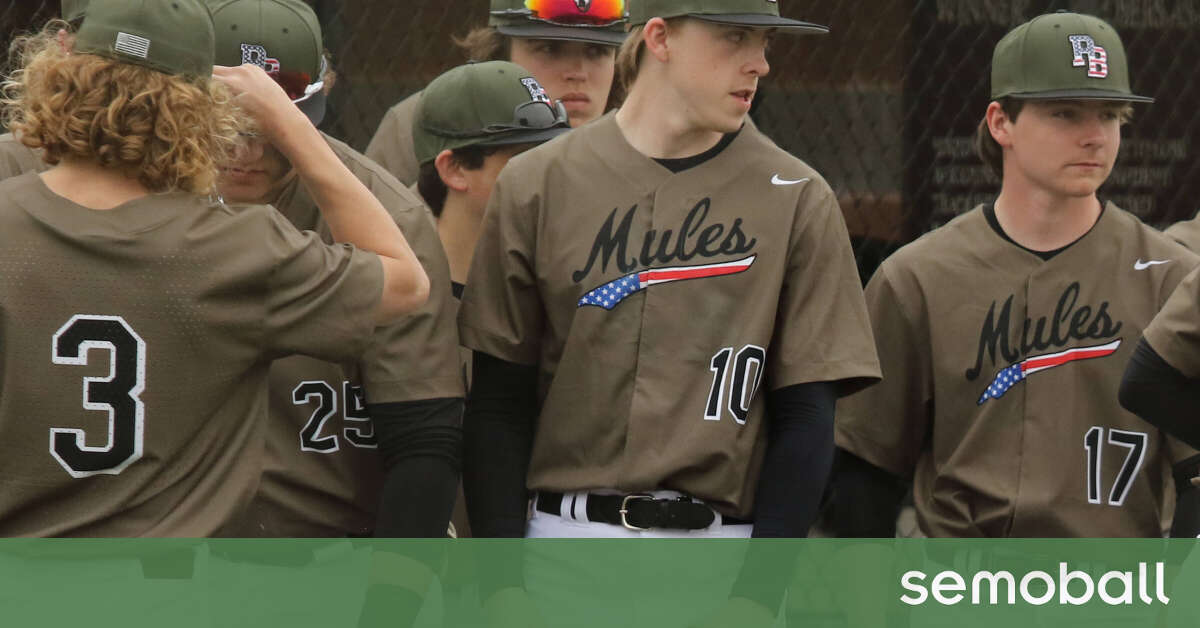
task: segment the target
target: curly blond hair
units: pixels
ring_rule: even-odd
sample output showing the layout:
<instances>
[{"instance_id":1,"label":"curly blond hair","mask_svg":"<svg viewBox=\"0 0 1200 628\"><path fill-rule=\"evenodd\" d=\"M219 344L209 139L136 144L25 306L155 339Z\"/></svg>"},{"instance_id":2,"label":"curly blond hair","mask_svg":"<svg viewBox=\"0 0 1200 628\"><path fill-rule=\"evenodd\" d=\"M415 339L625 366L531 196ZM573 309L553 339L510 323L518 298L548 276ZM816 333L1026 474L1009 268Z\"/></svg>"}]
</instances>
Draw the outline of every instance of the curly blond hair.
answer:
<instances>
[{"instance_id":1,"label":"curly blond hair","mask_svg":"<svg viewBox=\"0 0 1200 628\"><path fill-rule=\"evenodd\" d=\"M52 165L64 160L90 160L136 179L152 192L180 190L203 195L214 191L218 167L232 151L238 132L237 115L226 88L210 78L172 75L90 54L73 54L65 50L56 34L67 23L53 20L41 33L18 38L10 49L20 65L2 84L3 123L28 147L43 150L43 160Z\"/></svg>"}]
</instances>

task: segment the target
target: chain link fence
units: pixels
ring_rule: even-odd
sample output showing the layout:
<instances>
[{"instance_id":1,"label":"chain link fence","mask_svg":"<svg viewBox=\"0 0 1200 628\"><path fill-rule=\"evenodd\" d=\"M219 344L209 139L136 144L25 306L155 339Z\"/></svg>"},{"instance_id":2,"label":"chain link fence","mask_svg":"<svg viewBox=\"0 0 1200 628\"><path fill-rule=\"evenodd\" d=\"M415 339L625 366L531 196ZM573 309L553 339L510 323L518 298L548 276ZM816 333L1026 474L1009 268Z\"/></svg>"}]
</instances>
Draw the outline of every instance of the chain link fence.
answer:
<instances>
[{"instance_id":1,"label":"chain link fence","mask_svg":"<svg viewBox=\"0 0 1200 628\"><path fill-rule=\"evenodd\" d=\"M1159 227L1193 216L1200 191L1200 161L1192 154L1200 145L1200 122L1192 104L1200 101L1200 82L1190 63L1200 54L1200 3L1192 0L845 0L823 2L793 0L784 4L783 14L832 26L830 36L778 37L769 56L772 71L764 81L754 115L762 131L825 175L838 193L865 278L891 250L998 193L998 182L974 155L971 138L987 104L991 51L996 41L1013 26L1041 13L1062 9L1101 15L1121 32L1130 58L1134 92L1157 97L1156 104L1138 106L1132 123L1124 129L1119 164L1100 194ZM388 107L421 88L442 71L466 60L450 39L486 22L488 0L309 0L320 17L339 77L323 129L362 150ZM0 10L3 36L38 26L58 12L56 0L9 0Z\"/></svg>"}]
</instances>

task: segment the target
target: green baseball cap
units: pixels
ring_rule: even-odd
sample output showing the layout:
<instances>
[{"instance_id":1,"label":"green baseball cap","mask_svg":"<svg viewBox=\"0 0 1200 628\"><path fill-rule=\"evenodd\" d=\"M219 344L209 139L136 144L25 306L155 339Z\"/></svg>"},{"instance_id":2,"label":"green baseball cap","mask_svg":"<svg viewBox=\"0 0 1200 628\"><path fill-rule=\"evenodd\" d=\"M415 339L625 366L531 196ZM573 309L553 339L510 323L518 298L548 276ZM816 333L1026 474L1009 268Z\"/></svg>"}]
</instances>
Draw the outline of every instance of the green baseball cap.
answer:
<instances>
[{"instance_id":1,"label":"green baseball cap","mask_svg":"<svg viewBox=\"0 0 1200 628\"><path fill-rule=\"evenodd\" d=\"M294 102L315 124L319 124L325 115L326 100L322 78L325 73L322 33L317 17L309 5L301 0L208 0L212 13L216 36L216 63L227 67L251 63L262 68L285 89Z\"/></svg>"},{"instance_id":2,"label":"green baseball cap","mask_svg":"<svg viewBox=\"0 0 1200 628\"><path fill-rule=\"evenodd\" d=\"M994 49L991 80L991 98L1112 100L1139 102L1153 102L1153 98L1133 94L1130 85L1126 54L1119 36L1113 27L1097 17L1069 12L1058 12L1039 16L1019 26L1003 37Z\"/></svg>"},{"instance_id":3,"label":"green baseball cap","mask_svg":"<svg viewBox=\"0 0 1200 628\"><path fill-rule=\"evenodd\" d=\"M74 21L83 18L85 15L88 2L85 0L62 0L61 5L61 14L64 20L69 21Z\"/></svg>"},{"instance_id":4,"label":"green baseball cap","mask_svg":"<svg viewBox=\"0 0 1200 628\"><path fill-rule=\"evenodd\" d=\"M433 80L422 93L413 126L414 147L419 164L432 162L441 151L473 146L496 146L544 142L570 130L567 114L560 102L552 102L545 91L532 74L517 64L505 61L491 61L480 63L471 63L453 68Z\"/></svg>"},{"instance_id":5,"label":"green baseball cap","mask_svg":"<svg viewBox=\"0 0 1200 628\"><path fill-rule=\"evenodd\" d=\"M616 46L624 41L626 34L624 26L627 16L626 2L635 0L490 0L489 25L495 28L502 34L514 37L576 41Z\"/></svg>"},{"instance_id":6,"label":"green baseball cap","mask_svg":"<svg viewBox=\"0 0 1200 628\"><path fill-rule=\"evenodd\" d=\"M93 54L175 75L211 76L214 59L214 36L211 15L200 0L91 0L87 7L87 17L77 34L73 48L75 52Z\"/></svg>"},{"instance_id":7,"label":"green baseball cap","mask_svg":"<svg viewBox=\"0 0 1200 628\"><path fill-rule=\"evenodd\" d=\"M716 23L750 27L783 29L783 32L823 34L830 32L828 27L812 23L781 17L778 0L632 0L629 22L631 26L643 25L653 17L668 18L686 16Z\"/></svg>"}]
</instances>

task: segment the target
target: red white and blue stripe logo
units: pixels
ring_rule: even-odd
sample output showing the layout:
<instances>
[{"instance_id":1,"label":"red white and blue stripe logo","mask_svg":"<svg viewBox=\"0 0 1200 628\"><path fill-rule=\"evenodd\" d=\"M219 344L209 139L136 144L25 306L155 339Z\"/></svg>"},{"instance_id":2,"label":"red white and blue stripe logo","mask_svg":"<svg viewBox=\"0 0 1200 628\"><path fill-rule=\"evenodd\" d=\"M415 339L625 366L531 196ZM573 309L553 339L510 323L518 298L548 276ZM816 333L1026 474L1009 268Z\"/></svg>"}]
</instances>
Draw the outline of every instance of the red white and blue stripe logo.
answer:
<instances>
[{"instance_id":1,"label":"red white and blue stripe logo","mask_svg":"<svg viewBox=\"0 0 1200 628\"><path fill-rule=\"evenodd\" d=\"M1121 338L1106 344L1089 347L1075 348L1060 352L1027 358L1000 371L996 376L978 401L979 406L990 399L998 399L1016 384L1034 373L1075 361L1106 357L1116 352L1121 343Z\"/></svg>"},{"instance_id":2,"label":"red white and blue stripe logo","mask_svg":"<svg viewBox=\"0 0 1200 628\"><path fill-rule=\"evenodd\" d=\"M756 254L739 260L728 262L695 266L685 266L651 269L629 274L604 284L586 293L578 302L578 307L597 306L610 311L627 297L652 285L685 280L715 277L740 273L749 269L756 259Z\"/></svg>"}]
</instances>

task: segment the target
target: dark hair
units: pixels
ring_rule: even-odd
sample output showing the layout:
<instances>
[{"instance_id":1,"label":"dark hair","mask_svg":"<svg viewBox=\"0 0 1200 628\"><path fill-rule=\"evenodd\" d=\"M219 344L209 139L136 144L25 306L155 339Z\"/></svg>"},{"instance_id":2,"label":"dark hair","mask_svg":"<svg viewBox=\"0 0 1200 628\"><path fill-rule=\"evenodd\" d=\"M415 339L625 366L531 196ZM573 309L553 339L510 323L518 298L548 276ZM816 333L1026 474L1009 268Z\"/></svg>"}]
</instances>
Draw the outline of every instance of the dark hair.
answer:
<instances>
[{"instance_id":1,"label":"dark hair","mask_svg":"<svg viewBox=\"0 0 1200 628\"><path fill-rule=\"evenodd\" d=\"M437 170L435 162L431 160L420 166L417 184L419 193L431 210L435 217L440 217L448 194L448 189ZM497 152L501 147L474 145L451 150L452 158L456 164L467 170L477 170L482 168L487 157Z\"/></svg>"},{"instance_id":2,"label":"dark hair","mask_svg":"<svg viewBox=\"0 0 1200 628\"><path fill-rule=\"evenodd\" d=\"M982 160L997 177L1003 179L1003 153L1002 149L992 136L985 115L977 128L975 139L975 150ZM1015 123L1026 101L1007 97L1002 97L996 101L1009 119ZM1132 119L1133 113L1132 103L1127 102L1119 102L1112 105L1117 107L1117 113L1120 124L1126 124Z\"/></svg>"},{"instance_id":3,"label":"dark hair","mask_svg":"<svg viewBox=\"0 0 1200 628\"><path fill-rule=\"evenodd\" d=\"M999 179L1003 177L1003 152L1001 147L992 136L987 121L986 113L978 125L975 140L976 152L982 160ZM1010 120L1015 122L1024 106L1024 101L1007 97L996 99L1005 114Z\"/></svg>"}]
</instances>

